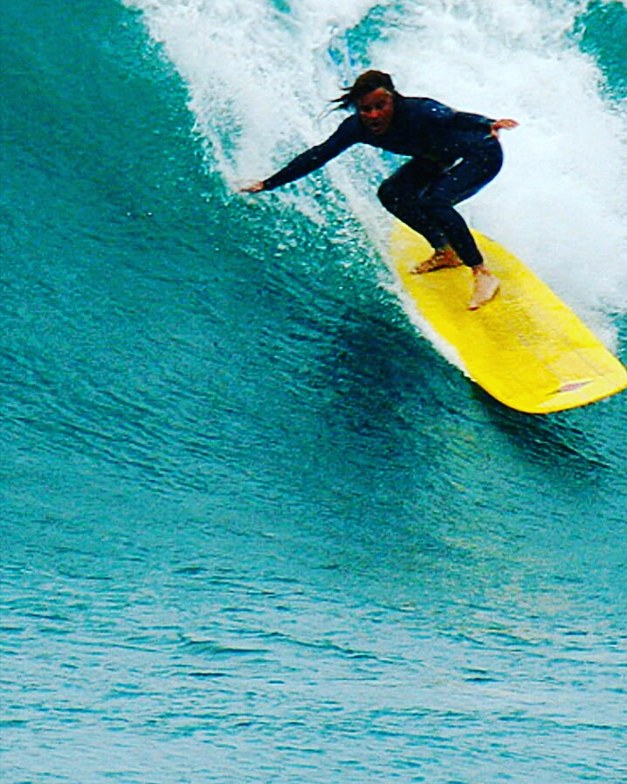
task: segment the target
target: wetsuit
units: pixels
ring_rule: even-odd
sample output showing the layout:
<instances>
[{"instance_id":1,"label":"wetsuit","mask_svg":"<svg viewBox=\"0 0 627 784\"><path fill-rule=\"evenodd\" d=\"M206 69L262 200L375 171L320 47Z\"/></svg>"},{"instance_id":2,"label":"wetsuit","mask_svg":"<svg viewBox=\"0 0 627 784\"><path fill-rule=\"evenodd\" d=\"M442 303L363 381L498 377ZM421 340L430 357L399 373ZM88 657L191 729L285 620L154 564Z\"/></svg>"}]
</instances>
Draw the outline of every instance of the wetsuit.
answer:
<instances>
[{"instance_id":1,"label":"wetsuit","mask_svg":"<svg viewBox=\"0 0 627 784\"><path fill-rule=\"evenodd\" d=\"M482 257L464 220L453 206L474 194L495 177L502 165L503 158L500 143L491 134L492 119L480 115L456 111L433 99L406 97L395 94L393 116L389 129L383 134L372 134L356 113L346 119L326 141L302 153L281 170L264 181L265 189L270 190L303 177L322 166L352 145L362 143L411 158L381 185L377 194L385 208L428 240L436 250L451 245L466 266L475 266L482 263Z\"/></svg>"}]
</instances>

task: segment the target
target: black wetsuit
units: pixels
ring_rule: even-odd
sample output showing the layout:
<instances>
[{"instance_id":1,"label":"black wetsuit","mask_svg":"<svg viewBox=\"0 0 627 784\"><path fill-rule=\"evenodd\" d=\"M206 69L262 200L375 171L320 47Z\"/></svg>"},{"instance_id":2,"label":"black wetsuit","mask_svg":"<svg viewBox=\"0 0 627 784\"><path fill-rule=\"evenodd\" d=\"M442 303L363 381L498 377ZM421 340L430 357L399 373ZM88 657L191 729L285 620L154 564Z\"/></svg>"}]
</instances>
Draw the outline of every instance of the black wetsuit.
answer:
<instances>
[{"instance_id":1,"label":"black wetsuit","mask_svg":"<svg viewBox=\"0 0 627 784\"><path fill-rule=\"evenodd\" d=\"M265 189L270 190L298 179L317 169L354 144L362 143L412 158L380 185L378 195L383 205L394 215L425 237L436 250L450 244L467 266L482 264L482 258L464 220L453 206L474 194L495 177L502 165L503 158L500 143L491 134L492 119L480 115L456 111L433 99L406 97L395 94L392 121L387 131L379 135L371 133L357 113L346 119L326 141L304 152L264 182Z\"/></svg>"}]
</instances>

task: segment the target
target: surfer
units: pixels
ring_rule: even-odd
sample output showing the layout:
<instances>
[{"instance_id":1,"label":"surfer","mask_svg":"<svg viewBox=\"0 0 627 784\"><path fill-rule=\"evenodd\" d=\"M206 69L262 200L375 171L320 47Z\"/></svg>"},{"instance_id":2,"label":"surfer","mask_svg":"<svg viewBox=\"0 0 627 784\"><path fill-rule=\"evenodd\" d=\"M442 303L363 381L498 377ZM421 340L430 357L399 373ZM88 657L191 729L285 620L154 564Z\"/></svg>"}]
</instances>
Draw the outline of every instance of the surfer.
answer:
<instances>
[{"instance_id":1,"label":"surfer","mask_svg":"<svg viewBox=\"0 0 627 784\"><path fill-rule=\"evenodd\" d=\"M457 111L433 99L421 97L406 97L397 92L388 73L371 69L363 74L334 101L340 109L356 109L326 141L305 151L272 176L242 188L242 192L255 193L272 190L311 173L354 144L362 143L411 158L379 186L378 195L383 207L428 240L434 251L433 255L413 270L417 275L463 264L473 269L474 283L469 308L473 310L490 301L498 291L500 282L488 269L466 223L453 206L473 195L494 178L502 166L503 156L498 137L499 130L515 128L519 123L511 119L496 120L480 115Z\"/></svg>"}]
</instances>

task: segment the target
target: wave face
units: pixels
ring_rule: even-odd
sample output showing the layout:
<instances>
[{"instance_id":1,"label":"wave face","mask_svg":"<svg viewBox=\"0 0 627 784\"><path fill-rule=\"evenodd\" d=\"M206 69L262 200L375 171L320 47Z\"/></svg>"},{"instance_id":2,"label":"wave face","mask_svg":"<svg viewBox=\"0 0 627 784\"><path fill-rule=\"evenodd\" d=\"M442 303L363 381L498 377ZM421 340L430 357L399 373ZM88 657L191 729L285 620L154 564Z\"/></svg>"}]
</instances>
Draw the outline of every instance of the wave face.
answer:
<instances>
[{"instance_id":1,"label":"wave face","mask_svg":"<svg viewBox=\"0 0 627 784\"><path fill-rule=\"evenodd\" d=\"M369 150L353 149L313 176L272 194L242 198L236 186L267 175L300 150L325 138L339 121L327 103L365 67L388 69L403 93L430 95L462 109L518 118L521 128L503 137L507 164L497 180L464 208L471 222L518 253L624 358L627 332L625 253L625 4L527 0L390 2L306 0L147 0L67 3L42 2L2 7L2 253L0 315L2 478L2 769L7 781L143 784L274 782L619 782L623 777L624 643L627 612L624 549L627 496L627 396L542 419L506 411L471 384L416 331L399 303L385 264L388 221L375 200L376 185L398 162Z\"/></svg>"}]
</instances>

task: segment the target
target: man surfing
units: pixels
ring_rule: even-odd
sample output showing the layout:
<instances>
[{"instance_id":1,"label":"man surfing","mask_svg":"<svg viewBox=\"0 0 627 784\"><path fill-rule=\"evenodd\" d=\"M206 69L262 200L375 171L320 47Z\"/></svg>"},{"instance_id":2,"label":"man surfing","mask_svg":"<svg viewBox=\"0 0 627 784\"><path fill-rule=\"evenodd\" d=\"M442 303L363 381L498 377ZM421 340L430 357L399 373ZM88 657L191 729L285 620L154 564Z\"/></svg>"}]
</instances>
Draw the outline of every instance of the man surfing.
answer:
<instances>
[{"instance_id":1,"label":"man surfing","mask_svg":"<svg viewBox=\"0 0 627 784\"><path fill-rule=\"evenodd\" d=\"M486 267L467 224L453 206L473 195L495 177L503 164L503 154L498 138L499 129L514 129L519 124L513 119L494 120L481 115L457 111L433 99L403 96L397 92L389 74L374 69L361 74L336 102L341 109L356 109L326 141L305 151L272 176L243 188L242 192L255 193L274 189L298 179L321 167L354 144L362 143L411 158L379 186L378 196L384 207L408 226L425 237L434 249L433 255L415 268L414 273L421 274L464 264L472 269L474 284L469 309L475 310L490 301L498 292L500 281Z\"/></svg>"}]
</instances>

